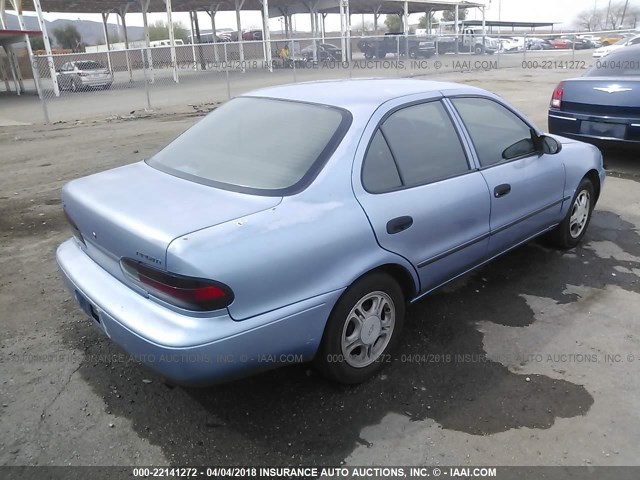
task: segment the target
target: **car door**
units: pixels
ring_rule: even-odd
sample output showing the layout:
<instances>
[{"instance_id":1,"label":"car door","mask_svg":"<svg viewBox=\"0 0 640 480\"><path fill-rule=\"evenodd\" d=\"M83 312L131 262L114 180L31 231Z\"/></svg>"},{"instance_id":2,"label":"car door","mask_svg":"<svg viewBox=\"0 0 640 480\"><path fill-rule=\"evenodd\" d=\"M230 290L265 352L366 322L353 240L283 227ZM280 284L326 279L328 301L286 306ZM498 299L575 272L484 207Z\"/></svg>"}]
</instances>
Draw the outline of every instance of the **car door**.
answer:
<instances>
[{"instance_id":1,"label":"car door","mask_svg":"<svg viewBox=\"0 0 640 480\"><path fill-rule=\"evenodd\" d=\"M542 154L535 145L532 127L507 106L492 98L463 96L450 99L462 121L474 146L481 172L491 193L491 236L489 244L489 254L494 255L528 239L560 221L562 203L564 194L565 172L564 166L557 156Z\"/></svg>"},{"instance_id":2,"label":"car door","mask_svg":"<svg viewBox=\"0 0 640 480\"><path fill-rule=\"evenodd\" d=\"M353 179L354 191L370 222L380 247L405 257L415 267L421 282L420 292L429 291L480 263L486 256L489 232L490 195L485 181L471 160L447 109L438 97L410 103L402 99L375 114L366 130L357 153Z\"/></svg>"}]
</instances>

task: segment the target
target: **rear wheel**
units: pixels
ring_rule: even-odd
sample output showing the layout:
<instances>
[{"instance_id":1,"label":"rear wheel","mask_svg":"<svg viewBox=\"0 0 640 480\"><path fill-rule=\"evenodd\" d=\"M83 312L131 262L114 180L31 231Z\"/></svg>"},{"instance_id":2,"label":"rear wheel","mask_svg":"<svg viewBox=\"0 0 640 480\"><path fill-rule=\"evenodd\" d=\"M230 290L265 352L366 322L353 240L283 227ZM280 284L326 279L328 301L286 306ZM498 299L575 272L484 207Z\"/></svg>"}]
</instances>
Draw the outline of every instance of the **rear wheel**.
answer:
<instances>
[{"instance_id":1,"label":"rear wheel","mask_svg":"<svg viewBox=\"0 0 640 480\"><path fill-rule=\"evenodd\" d=\"M481 44L477 44L475 47L475 54L479 55L483 53L483 48Z\"/></svg>"},{"instance_id":2,"label":"rear wheel","mask_svg":"<svg viewBox=\"0 0 640 480\"><path fill-rule=\"evenodd\" d=\"M71 82L71 91L74 92L78 92L79 90L79 88L77 84L75 79L72 79Z\"/></svg>"},{"instance_id":3,"label":"rear wheel","mask_svg":"<svg viewBox=\"0 0 640 480\"><path fill-rule=\"evenodd\" d=\"M417 59L418 57L418 49L415 47L413 47L409 49L409 57L412 59Z\"/></svg>"},{"instance_id":4,"label":"rear wheel","mask_svg":"<svg viewBox=\"0 0 640 480\"><path fill-rule=\"evenodd\" d=\"M573 248L578 245L584 236L591 219L593 209L595 205L595 193L593 184L589 179L584 178L579 185L572 200L571 206L565 218L549 235L550 240L558 247L564 249L568 249Z\"/></svg>"},{"instance_id":5,"label":"rear wheel","mask_svg":"<svg viewBox=\"0 0 640 480\"><path fill-rule=\"evenodd\" d=\"M320 371L330 378L343 383L353 384L363 382L377 372L390 358L389 354L397 343L404 322L405 308L405 300L401 289L396 281L385 273L373 273L362 278L352 285L342 296L337 303L327 323L320 348L314 362Z\"/></svg>"}]
</instances>

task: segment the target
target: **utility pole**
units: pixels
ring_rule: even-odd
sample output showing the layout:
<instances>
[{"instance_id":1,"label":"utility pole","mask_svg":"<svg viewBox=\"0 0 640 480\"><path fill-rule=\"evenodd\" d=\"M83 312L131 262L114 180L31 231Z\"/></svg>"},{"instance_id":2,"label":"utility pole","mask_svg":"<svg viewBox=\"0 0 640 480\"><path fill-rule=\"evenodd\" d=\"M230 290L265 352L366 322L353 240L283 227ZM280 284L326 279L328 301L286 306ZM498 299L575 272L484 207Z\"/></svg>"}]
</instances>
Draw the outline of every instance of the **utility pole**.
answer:
<instances>
[{"instance_id":1,"label":"utility pole","mask_svg":"<svg viewBox=\"0 0 640 480\"><path fill-rule=\"evenodd\" d=\"M606 26L606 22L609 22L610 20L610 16L611 6L612 0L609 0L605 24ZM612 23L612 28L616 28L615 27Z\"/></svg>"}]
</instances>

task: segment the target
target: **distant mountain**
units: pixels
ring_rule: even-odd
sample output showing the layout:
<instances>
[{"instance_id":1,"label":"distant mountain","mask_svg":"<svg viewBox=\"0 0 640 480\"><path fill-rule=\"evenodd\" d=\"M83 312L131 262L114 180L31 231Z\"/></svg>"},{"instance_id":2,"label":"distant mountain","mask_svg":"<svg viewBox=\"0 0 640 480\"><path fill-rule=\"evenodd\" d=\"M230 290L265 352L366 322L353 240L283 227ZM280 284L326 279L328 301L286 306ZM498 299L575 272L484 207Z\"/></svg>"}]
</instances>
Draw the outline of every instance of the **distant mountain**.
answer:
<instances>
[{"instance_id":1,"label":"distant mountain","mask_svg":"<svg viewBox=\"0 0 640 480\"><path fill-rule=\"evenodd\" d=\"M54 46L58 46L54 34L54 30L65 26L71 24L76 27L82 38L82 42L87 45L104 44L103 26L101 22L82 20L73 20L59 19L52 21L45 21L50 38ZM134 41L141 40L144 35L144 31L143 27L133 26L127 26L129 41ZM30 30L40 30L36 16L30 16L24 15L25 27ZM7 29L19 29L19 25L17 16L7 13ZM108 30L111 41L117 38L116 36L118 29L117 24L111 23L107 23Z\"/></svg>"}]
</instances>

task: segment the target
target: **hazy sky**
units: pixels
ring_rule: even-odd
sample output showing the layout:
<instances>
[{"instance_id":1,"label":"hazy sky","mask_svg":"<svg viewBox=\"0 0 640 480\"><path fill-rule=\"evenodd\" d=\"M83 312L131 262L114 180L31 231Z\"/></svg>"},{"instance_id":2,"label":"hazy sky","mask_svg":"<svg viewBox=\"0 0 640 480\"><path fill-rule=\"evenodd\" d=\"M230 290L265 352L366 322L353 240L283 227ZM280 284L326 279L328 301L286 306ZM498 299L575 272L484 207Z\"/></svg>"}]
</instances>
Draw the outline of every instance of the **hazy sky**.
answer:
<instances>
[{"instance_id":1,"label":"hazy sky","mask_svg":"<svg viewBox=\"0 0 640 480\"><path fill-rule=\"evenodd\" d=\"M544 21L555 22L569 26L579 12L595 7L604 7L608 5L609 0L475 0L487 5L486 16L487 20L497 20L501 6L501 20L524 21ZM65 14L45 13L45 18L50 21L59 18L75 19L79 18L88 20L101 21L100 14ZM219 12L216 17L217 28L236 28L235 14L231 12ZM261 18L259 12L242 12L242 28L260 28ZM309 16L304 14L296 15L295 23L298 30L309 30ZM339 20L337 15L328 15L327 20L327 30L339 30ZM132 13L127 15L127 21L128 25L142 26L142 19L140 14ZM199 13L200 26L202 30L210 29L210 21L206 12ZM187 13L174 13L174 21L181 21L185 26L189 26L189 18ZM149 21L165 20L166 16L160 13L149 14ZM282 28L278 18L271 18L270 27L275 30ZM471 9L469 18L481 18L478 9ZM352 20L353 24L360 24L362 20L359 15L353 15ZM420 14L411 15L410 23L417 23ZM116 23L116 15L110 15L109 23ZM630 4L639 5L640 0L630 0ZM371 22L373 16L365 16L365 22Z\"/></svg>"}]
</instances>

